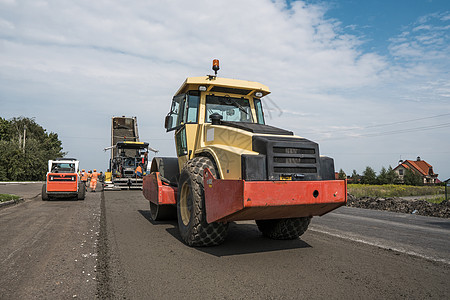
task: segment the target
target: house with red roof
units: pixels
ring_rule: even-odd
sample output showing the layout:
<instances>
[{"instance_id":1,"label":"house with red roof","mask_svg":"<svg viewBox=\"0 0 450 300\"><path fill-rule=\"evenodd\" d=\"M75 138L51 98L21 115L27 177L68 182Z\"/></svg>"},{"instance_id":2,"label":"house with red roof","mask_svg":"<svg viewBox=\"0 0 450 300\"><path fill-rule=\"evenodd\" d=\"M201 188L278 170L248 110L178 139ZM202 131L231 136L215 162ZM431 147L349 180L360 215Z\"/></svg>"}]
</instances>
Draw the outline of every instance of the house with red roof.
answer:
<instances>
[{"instance_id":1,"label":"house with red roof","mask_svg":"<svg viewBox=\"0 0 450 300\"><path fill-rule=\"evenodd\" d=\"M430 164L423 160L419 157L417 157L416 161L410 160L400 161L398 166L394 170L397 174L402 182L403 182L404 177L406 170L410 170L421 176L424 184L434 184L438 183L438 178L437 180L438 174L434 174L433 168Z\"/></svg>"}]
</instances>

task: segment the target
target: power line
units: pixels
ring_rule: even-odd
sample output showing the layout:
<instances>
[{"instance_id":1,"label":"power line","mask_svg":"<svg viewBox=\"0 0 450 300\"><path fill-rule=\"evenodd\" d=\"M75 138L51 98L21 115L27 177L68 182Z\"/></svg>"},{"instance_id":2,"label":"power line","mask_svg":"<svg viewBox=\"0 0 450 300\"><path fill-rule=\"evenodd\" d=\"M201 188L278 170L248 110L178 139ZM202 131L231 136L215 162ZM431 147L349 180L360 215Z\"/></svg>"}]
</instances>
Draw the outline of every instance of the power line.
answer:
<instances>
[{"instance_id":1,"label":"power line","mask_svg":"<svg viewBox=\"0 0 450 300\"><path fill-rule=\"evenodd\" d=\"M450 127L450 123L442 123L444 124L439 124L435 125L427 126L412 128L400 130L389 131L371 134L364 134L361 136L370 137L386 135L389 135L403 133L407 133L411 132L420 131L430 130L443 128Z\"/></svg>"},{"instance_id":2,"label":"power line","mask_svg":"<svg viewBox=\"0 0 450 300\"><path fill-rule=\"evenodd\" d=\"M60 135L62 136L58 136L59 138L63 139L80 139L97 140L101 140L110 139L110 137L104 137L106 136L98 137L89 137L71 136L66 136ZM152 138L151 141L156 140L173 140L173 138Z\"/></svg>"},{"instance_id":3,"label":"power line","mask_svg":"<svg viewBox=\"0 0 450 300\"><path fill-rule=\"evenodd\" d=\"M450 113L445 113L447 114L443 114L432 116L426 117L401 121L389 123L374 125L363 127L366 128L370 128L387 126L400 124L412 122L429 119L432 119L436 118L450 115Z\"/></svg>"},{"instance_id":4,"label":"power line","mask_svg":"<svg viewBox=\"0 0 450 300\"><path fill-rule=\"evenodd\" d=\"M438 118L450 115L450 113L444 113L446 114L442 114L426 117L418 118L400 121L395 122L378 124L366 126L359 128L338 129L329 131L316 132L314 133L322 134L338 132L349 131L362 130L372 128L389 126L408 123L413 122L425 120Z\"/></svg>"},{"instance_id":5,"label":"power line","mask_svg":"<svg viewBox=\"0 0 450 300\"><path fill-rule=\"evenodd\" d=\"M403 152L399 151L395 152L339 152L327 151L326 154L329 155L360 155L364 156L365 155L375 156L394 155L417 155L417 151L415 152ZM450 154L450 152L446 151L440 152L427 152L419 151L421 155L445 154Z\"/></svg>"},{"instance_id":6,"label":"power line","mask_svg":"<svg viewBox=\"0 0 450 300\"><path fill-rule=\"evenodd\" d=\"M373 137L398 134L414 132L421 131L432 130L450 127L450 123L441 123L443 124L438 124L429 126L425 126L412 128L397 130L381 132L368 134L361 134L353 136L341 137L337 137L320 139L319 141L330 140L346 139L351 138L372 137Z\"/></svg>"}]
</instances>

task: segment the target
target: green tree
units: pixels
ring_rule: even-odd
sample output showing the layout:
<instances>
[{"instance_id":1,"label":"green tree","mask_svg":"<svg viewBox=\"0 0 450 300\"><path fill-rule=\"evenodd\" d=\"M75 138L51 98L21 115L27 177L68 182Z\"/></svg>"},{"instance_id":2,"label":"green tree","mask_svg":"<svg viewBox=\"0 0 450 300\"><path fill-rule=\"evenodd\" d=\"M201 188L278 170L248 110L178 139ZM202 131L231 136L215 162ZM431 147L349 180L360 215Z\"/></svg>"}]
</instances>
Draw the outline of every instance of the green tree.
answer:
<instances>
[{"instance_id":1,"label":"green tree","mask_svg":"<svg viewBox=\"0 0 450 300\"><path fill-rule=\"evenodd\" d=\"M384 165L380 171L379 175L377 177L377 183L381 185L388 184L387 171Z\"/></svg>"},{"instance_id":2,"label":"green tree","mask_svg":"<svg viewBox=\"0 0 450 300\"><path fill-rule=\"evenodd\" d=\"M3 140L10 140L10 122L7 120L0 117L0 141Z\"/></svg>"},{"instance_id":3,"label":"green tree","mask_svg":"<svg viewBox=\"0 0 450 300\"><path fill-rule=\"evenodd\" d=\"M421 176L416 172L409 169L406 169L404 176L404 182L406 185L410 185L417 186L423 185L423 181Z\"/></svg>"},{"instance_id":4,"label":"green tree","mask_svg":"<svg viewBox=\"0 0 450 300\"><path fill-rule=\"evenodd\" d=\"M342 169L340 169L338 174L338 178L341 179L345 180L347 177L345 173Z\"/></svg>"},{"instance_id":5,"label":"green tree","mask_svg":"<svg viewBox=\"0 0 450 300\"><path fill-rule=\"evenodd\" d=\"M351 177L352 183L359 183L360 181L360 176L357 172L356 170L353 170Z\"/></svg>"},{"instance_id":6,"label":"green tree","mask_svg":"<svg viewBox=\"0 0 450 300\"><path fill-rule=\"evenodd\" d=\"M390 165L387 170L386 176L388 185L389 184L396 184L400 183L400 180L398 175L393 169Z\"/></svg>"},{"instance_id":7,"label":"green tree","mask_svg":"<svg viewBox=\"0 0 450 300\"><path fill-rule=\"evenodd\" d=\"M367 166L362 175L361 179L361 183L366 184L376 184L377 182L376 172L371 168L372 167Z\"/></svg>"},{"instance_id":8,"label":"green tree","mask_svg":"<svg viewBox=\"0 0 450 300\"><path fill-rule=\"evenodd\" d=\"M49 133L31 118L19 117L7 121L0 117L0 180L26 181L31 180L44 180L46 172L48 160L66 155L62 150L62 143L58 138L57 133ZM25 130L25 148L24 145L24 128Z\"/></svg>"}]
</instances>

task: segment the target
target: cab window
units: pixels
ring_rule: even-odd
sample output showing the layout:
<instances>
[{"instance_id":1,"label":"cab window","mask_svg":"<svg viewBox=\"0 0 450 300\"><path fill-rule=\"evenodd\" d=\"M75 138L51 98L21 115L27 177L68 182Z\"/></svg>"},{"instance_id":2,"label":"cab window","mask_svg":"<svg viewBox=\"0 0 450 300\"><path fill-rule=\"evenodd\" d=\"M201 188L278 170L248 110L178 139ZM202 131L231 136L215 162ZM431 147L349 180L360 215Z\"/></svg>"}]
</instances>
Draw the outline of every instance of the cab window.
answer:
<instances>
[{"instance_id":1,"label":"cab window","mask_svg":"<svg viewBox=\"0 0 450 300\"><path fill-rule=\"evenodd\" d=\"M177 155L178 157L183 156L187 154L187 149L186 132L186 128L184 127L177 131L175 136L176 144Z\"/></svg>"},{"instance_id":2,"label":"cab window","mask_svg":"<svg viewBox=\"0 0 450 300\"><path fill-rule=\"evenodd\" d=\"M181 121L180 113L182 110L184 102L185 96L186 95L181 95L173 98L171 106L171 109L169 113L166 117L165 128L166 126L167 131L170 131L176 129L179 125Z\"/></svg>"},{"instance_id":3,"label":"cab window","mask_svg":"<svg viewBox=\"0 0 450 300\"><path fill-rule=\"evenodd\" d=\"M223 121L248 122L253 122L253 120L249 100L245 98L238 98L226 96L222 96L208 95L206 98L206 109L205 122L210 122L210 116L215 113L221 114Z\"/></svg>"},{"instance_id":4,"label":"cab window","mask_svg":"<svg viewBox=\"0 0 450 300\"><path fill-rule=\"evenodd\" d=\"M73 163L52 163L52 166L51 171L55 173L74 173L75 171L75 164Z\"/></svg>"},{"instance_id":5,"label":"cab window","mask_svg":"<svg viewBox=\"0 0 450 300\"><path fill-rule=\"evenodd\" d=\"M191 92L187 95L185 94L174 97L172 101L171 111L169 113L166 118L166 122L165 126L168 131L174 130L186 123L198 123L198 111L200 99L198 93Z\"/></svg>"},{"instance_id":6,"label":"cab window","mask_svg":"<svg viewBox=\"0 0 450 300\"><path fill-rule=\"evenodd\" d=\"M197 123L198 121L198 111L200 99L200 96L196 95L188 95L187 101L186 116L185 121L186 119L186 123Z\"/></svg>"},{"instance_id":7,"label":"cab window","mask_svg":"<svg viewBox=\"0 0 450 300\"><path fill-rule=\"evenodd\" d=\"M260 124L265 124L264 116L262 107L262 103L260 99L254 99L254 103L257 120L257 123Z\"/></svg>"}]
</instances>

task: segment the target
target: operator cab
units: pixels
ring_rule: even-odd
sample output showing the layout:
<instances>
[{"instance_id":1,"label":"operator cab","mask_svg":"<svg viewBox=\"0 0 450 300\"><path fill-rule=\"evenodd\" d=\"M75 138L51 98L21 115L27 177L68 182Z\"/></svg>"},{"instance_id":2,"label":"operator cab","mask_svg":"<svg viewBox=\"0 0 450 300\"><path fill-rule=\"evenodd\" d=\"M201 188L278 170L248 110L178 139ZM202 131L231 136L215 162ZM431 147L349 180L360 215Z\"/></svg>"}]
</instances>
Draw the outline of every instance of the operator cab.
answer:
<instances>
[{"instance_id":1,"label":"operator cab","mask_svg":"<svg viewBox=\"0 0 450 300\"><path fill-rule=\"evenodd\" d=\"M76 173L78 172L78 168L79 162L72 158L61 158L63 159L50 160L49 163L49 169L48 167L49 172L54 173Z\"/></svg>"},{"instance_id":2,"label":"operator cab","mask_svg":"<svg viewBox=\"0 0 450 300\"><path fill-rule=\"evenodd\" d=\"M119 154L111 160L111 167L112 171L116 176L121 177L127 177L127 178L135 176L135 170L140 163L146 169L147 161L147 156L149 155L144 153L148 153L149 143L145 142L122 141L117 143L116 146Z\"/></svg>"},{"instance_id":3,"label":"operator cab","mask_svg":"<svg viewBox=\"0 0 450 300\"><path fill-rule=\"evenodd\" d=\"M165 122L165 127L167 131L176 130L186 124L200 124L211 123L216 117L225 122L235 122L246 123L265 124L261 98L270 93L269 88L257 82L222 78L211 75L203 77L188 77L173 98L170 111L166 117ZM218 61L217 67L212 70L218 71Z\"/></svg>"},{"instance_id":4,"label":"operator cab","mask_svg":"<svg viewBox=\"0 0 450 300\"><path fill-rule=\"evenodd\" d=\"M185 124L212 123L211 115L219 114L222 121L250 123L265 124L261 99L253 97L248 97L229 94L193 91L192 90L184 94L175 96L172 101L171 109L165 120L165 127L168 132L177 129ZM204 109L200 109L200 103L205 103Z\"/></svg>"},{"instance_id":5,"label":"operator cab","mask_svg":"<svg viewBox=\"0 0 450 300\"><path fill-rule=\"evenodd\" d=\"M72 163L53 163L52 166L52 172L57 173L74 173L75 171L75 165Z\"/></svg>"}]
</instances>

